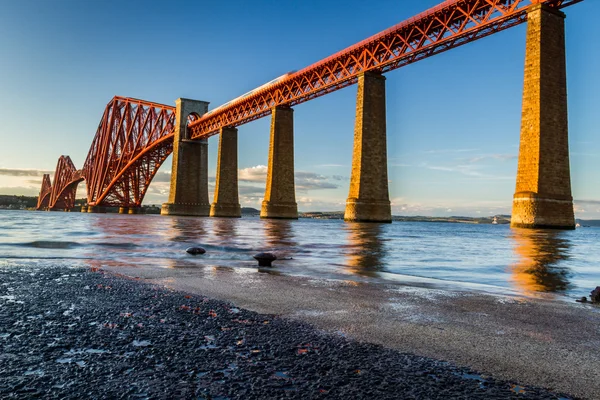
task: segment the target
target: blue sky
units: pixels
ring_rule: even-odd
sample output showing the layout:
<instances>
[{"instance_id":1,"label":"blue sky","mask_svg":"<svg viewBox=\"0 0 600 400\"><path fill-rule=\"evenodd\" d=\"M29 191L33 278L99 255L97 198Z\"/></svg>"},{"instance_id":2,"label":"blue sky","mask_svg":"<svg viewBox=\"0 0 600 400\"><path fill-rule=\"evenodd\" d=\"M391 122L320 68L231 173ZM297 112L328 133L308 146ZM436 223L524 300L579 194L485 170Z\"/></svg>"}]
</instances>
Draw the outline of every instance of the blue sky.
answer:
<instances>
[{"instance_id":1,"label":"blue sky","mask_svg":"<svg viewBox=\"0 0 600 400\"><path fill-rule=\"evenodd\" d=\"M0 194L38 195L43 171L53 171L60 154L70 155L79 168L83 163L106 104L115 94L171 104L180 97L210 101L212 109L288 71L300 69L439 3L440 0L404 1L265 1L189 2L127 1L0 1ZM517 165L526 26L522 25L386 74L389 180L394 215L485 215L510 212ZM600 75L600 48L595 41L595 17L600 10L599 1L588 0L567 9L567 51L572 185L578 218L600 218ZM295 143L297 198L300 210L342 210L348 193L355 107L356 85L295 107ZM263 196L268 149L269 117L239 127L240 198L244 206L258 206ZM170 158L151 186L145 203L159 203L167 199ZM210 177L215 175L218 137L212 137L210 143Z\"/></svg>"}]
</instances>

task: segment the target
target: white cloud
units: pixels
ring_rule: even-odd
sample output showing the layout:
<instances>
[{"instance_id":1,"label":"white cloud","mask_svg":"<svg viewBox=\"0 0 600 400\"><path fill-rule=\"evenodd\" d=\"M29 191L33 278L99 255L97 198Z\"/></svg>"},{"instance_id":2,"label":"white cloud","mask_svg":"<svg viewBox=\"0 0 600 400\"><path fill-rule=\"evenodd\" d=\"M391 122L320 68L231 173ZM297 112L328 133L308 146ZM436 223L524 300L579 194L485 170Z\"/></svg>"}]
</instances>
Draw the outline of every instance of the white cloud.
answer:
<instances>
[{"instance_id":1,"label":"white cloud","mask_svg":"<svg viewBox=\"0 0 600 400\"><path fill-rule=\"evenodd\" d=\"M258 165L256 166L250 167L238 170L238 181L249 182L259 182L263 183L266 181L267 171L267 166L263 165Z\"/></svg>"}]
</instances>

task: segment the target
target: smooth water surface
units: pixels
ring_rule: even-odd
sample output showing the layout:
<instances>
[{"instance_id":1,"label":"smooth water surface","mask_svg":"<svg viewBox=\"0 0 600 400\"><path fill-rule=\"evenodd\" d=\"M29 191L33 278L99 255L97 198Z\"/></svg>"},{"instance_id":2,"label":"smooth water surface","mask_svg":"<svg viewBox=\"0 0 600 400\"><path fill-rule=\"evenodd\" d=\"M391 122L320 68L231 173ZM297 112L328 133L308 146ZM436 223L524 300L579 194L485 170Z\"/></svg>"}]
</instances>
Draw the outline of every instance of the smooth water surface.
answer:
<instances>
[{"instance_id":1,"label":"smooth water surface","mask_svg":"<svg viewBox=\"0 0 600 400\"><path fill-rule=\"evenodd\" d=\"M314 276L321 278L376 282L384 281L402 283L424 281L459 287L487 288L497 292L517 293L529 296L559 298L588 295L591 289L600 284L600 228L583 228L572 231L513 230L506 225L492 225L396 222L392 224L364 224L330 220L301 219L296 221L279 220L172 217L153 215L132 215L13 211L0 211L0 263L6 266L34 263L41 265L62 264L101 267L135 266L141 268L196 268L204 266L219 266L235 268L255 268L256 262L251 256L262 251L272 251L278 256L273 273ZM190 256L184 249L194 245L203 246L208 252L201 256Z\"/></svg>"}]
</instances>

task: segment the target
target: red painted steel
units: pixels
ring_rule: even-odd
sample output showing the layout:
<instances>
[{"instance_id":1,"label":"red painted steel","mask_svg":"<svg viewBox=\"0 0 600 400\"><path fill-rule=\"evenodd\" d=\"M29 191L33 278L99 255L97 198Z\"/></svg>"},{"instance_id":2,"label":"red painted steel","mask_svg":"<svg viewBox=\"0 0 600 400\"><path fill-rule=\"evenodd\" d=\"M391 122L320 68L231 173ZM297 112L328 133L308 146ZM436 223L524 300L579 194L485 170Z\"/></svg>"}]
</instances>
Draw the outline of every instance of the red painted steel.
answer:
<instances>
[{"instance_id":1,"label":"red painted steel","mask_svg":"<svg viewBox=\"0 0 600 400\"><path fill-rule=\"evenodd\" d=\"M193 140L215 135L222 126L238 126L269 114L274 106L292 106L356 83L359 74L368 71L384 73L525 22L528 8L541 3L557 8L562 8L584 0L449 0L297 72L289 73L234 100L198 119L191 119L188 126ZM172 152L175 120L175 107L129 98L115 96L107 105L82 170L76 170L69 157L62 156L59 160L52 186L48 175L44 176L37 208L71 208L74 203L77 183L86 180L88 205L96 206L139 207L150 183L161 165Z\"/></svg>"},{"instance_id":2,"label":"red painted steel","mask_svg":"<svg viewBox=\"0 0 600 400\"><path fill-rule=\"evenodd\" d=\"M584 0L449 0L441 4L297 72L292 74L273 84L236 99L217 111L203 117L189 125L192 139L204 138L217 134L221 127L230 126L238 126L270 114L273 107L280 106L292 106L326 94L356 83L359 74L368 71L386 72L437 54L525 22L527 18L527 10L535 4L543 3L553 7L560 8L577 3Z\"/></svg>"},{"instance_id":3,"label":"red painted steel","mask_svg":"<svg viewBox=\"0 0 600 400\"><path fill-rule=\"evenodd\" d=\"M139 207L152 179L166 158L171 154L173 146L173 133L175 121L175 107L131 98L125 98L116 96L108 103L84 165L83 172L87 187L87 201L90 206L102 206Z\"/></svg>"},{"instance_id":4,"label":"red painted steel","mask_svg":"<svg viewBox=\"0 0 600 400\"><path fill-rule=\"evenodd\" d=\"M136 99L115 96L106 107L82 170L77 170L68 156L60 156L55 173L54 183L50 186L49 177L44 176L41 193L38 199L38 209L48 208L53 209L69 209L73 207L78 183L85 180L87 188L87 204L93 206L140 207L149 185L158 170L167 157L172 153L175 117L175 107Z\"/></svg>"},{"instance_id":5,"label":"red painted steel","mask_svg":"<svg viewBox=\"0 0 600 400\"><path fill-rule=\"evenodd\" d=\"M77 185L82 180L80 171L77 170L69 156L61 156L58 161L54 176L54 181L51 188L49 204L49 209L57 209L68 210L74 207Z\"/></svg>"},{"instance_id":6,"label":"red painted steel","mask_svg":"<svg viewBox=\"0 0 600 400\"><path fill-rule=\"evenodd\" d=\"M41 190L38 198L38 202L36 208L37 210L41 210L46 209L49 207L50 196L52 184L51 186L50 174L44 174L43 177Z\"/></svg>"}]
</instances>

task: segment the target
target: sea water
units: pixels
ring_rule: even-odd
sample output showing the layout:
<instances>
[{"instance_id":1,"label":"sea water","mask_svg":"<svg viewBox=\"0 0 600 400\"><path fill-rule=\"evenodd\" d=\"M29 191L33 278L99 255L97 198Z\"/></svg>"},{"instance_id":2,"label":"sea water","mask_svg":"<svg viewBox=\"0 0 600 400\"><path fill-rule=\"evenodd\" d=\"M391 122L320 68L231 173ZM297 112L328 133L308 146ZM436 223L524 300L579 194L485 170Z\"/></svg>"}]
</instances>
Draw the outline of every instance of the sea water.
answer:
<instances>
[{"instance_id":1,"label":"sea water","mask_svg":"<svg viewBox=\"0 0 600 400\"><path fill-rule=\"evenodd\" d=\"M502 225L414 222L395 222L391 224L346 223L340 220L263 220L257 217L234 219L163 216L17 211L0 211L0 265L6 267L25 265L66 265L95 267L178 268L200 268L207 265L234 268L255 268L257 264L252 256L259 252L270 251L278 257L271 272L283 275L301 275L325 279L338 279L377 283L416 284L420 282L449 288L480 290L544 298L569 300L589 294L590 290L600 285L600 228L579 228L573 231L523 230ZM201 256L191 256L184 251L191 246L201 246L208 252Z\"/></svg>"}]
</instances>

